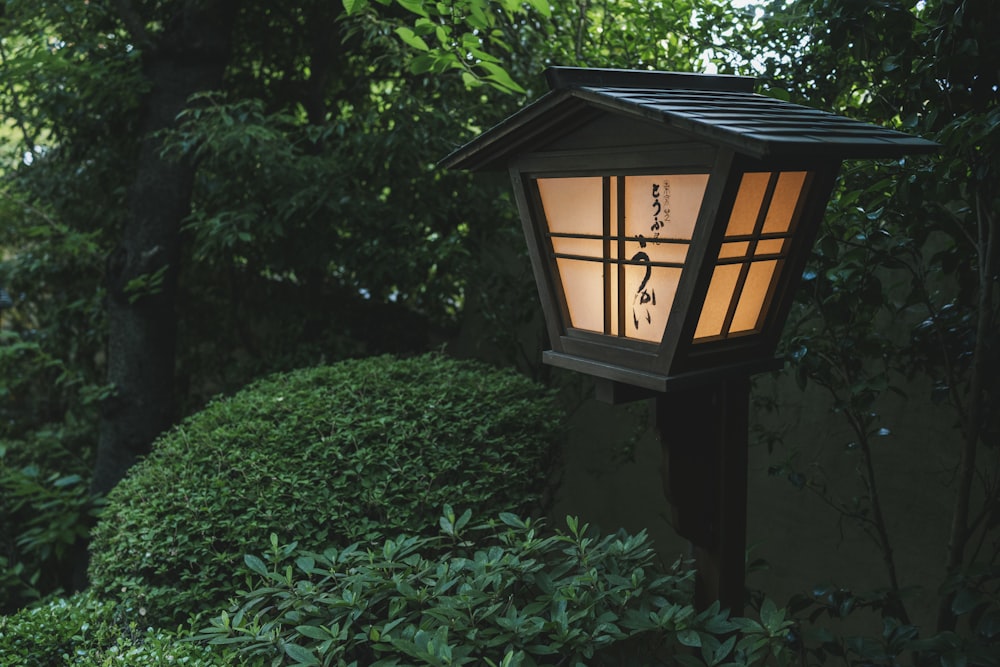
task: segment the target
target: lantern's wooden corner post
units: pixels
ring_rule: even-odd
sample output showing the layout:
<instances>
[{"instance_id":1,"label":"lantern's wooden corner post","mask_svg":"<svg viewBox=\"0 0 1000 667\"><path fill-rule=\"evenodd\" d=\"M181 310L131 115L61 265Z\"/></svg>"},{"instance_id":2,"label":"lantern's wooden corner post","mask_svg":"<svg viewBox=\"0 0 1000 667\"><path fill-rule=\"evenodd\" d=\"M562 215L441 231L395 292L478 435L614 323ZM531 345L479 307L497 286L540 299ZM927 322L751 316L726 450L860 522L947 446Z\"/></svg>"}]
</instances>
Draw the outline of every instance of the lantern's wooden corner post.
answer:
<instances>
[{"instance_id":1,"label":"lantern's wooden corner post","mask_svg":"<svg viewBox=\"0 0 1000 667\"><path fill-rule=\"evenodd\" d=\"M749 377L732 377L703 385L657 395L654 414L656 431L663 451L663 476L664 492L672 507L672 520L677 533L691 542L696 569L696 606L703 610L716 600L734 615L742 614L745 598L745 570L749 403Z\"/></svg>"}]
</instances>

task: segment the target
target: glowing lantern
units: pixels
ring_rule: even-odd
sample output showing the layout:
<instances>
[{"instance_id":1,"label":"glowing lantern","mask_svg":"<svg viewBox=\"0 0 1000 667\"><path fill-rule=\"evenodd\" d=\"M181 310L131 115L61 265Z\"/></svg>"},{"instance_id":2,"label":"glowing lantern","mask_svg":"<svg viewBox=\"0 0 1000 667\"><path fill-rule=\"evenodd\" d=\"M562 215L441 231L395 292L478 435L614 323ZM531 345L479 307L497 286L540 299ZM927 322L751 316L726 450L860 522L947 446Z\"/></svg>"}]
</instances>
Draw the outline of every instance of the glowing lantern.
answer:
<instances>
[{"instance_id":1,"label":"glowing lantern","mask_svg":"<svg viewBox=\"0 0 1000 667\"><path fill-rule=\"evenodd\" d=\"M752 78L635 71L554 68L546 72L553 91L447 157L443 166L476 170L506 168L511 173L553 349L543 359L548 363L654 391L664 391L711 372L717 375L758 372L775 366L774 349L841 161L848 157L892 157L934 149L936 144L901 133L755 94Z\"/></svg>"},{"instance_id":2,"label":"glowing lantern","mask_svg":"<svg viewBox=\"0 0 1000 667\"><path fill-rule=\"evenodd\" d=\"M652 395L665 455L664 477L677 531L696 545L701 603L716 598L735 611L742 606L745 533L747 411L750 374L780 367L774 351L842 160L849 158L894 158L938 149L934 142L753 93L752 78L637 71L554 68L546 72L552 91L442 160L445 167L477 170L503 168L510 172L553 350L544 352L544 362L595 376L599 397L614 402Z\"/></svg>"}]
</instances>

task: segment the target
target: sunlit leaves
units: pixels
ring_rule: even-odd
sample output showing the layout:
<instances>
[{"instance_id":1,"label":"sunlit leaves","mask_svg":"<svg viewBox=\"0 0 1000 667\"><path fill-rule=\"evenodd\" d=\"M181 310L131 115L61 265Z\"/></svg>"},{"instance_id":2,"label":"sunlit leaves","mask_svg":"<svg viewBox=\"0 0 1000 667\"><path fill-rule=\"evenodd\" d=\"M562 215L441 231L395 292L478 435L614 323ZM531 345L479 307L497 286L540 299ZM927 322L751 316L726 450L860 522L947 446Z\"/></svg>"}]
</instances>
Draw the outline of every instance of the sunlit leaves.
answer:
<instances>
[{"instance_id":1,"label":"sunlit leaves","mask_svg":"<svg viewBox=\"0 0 1000 667\"><path fill-rule=\"evenodd\" d=\"M403 42L412 47L422 51L430 51L427 43L410 28L403 26L396 28L395 32Z\"/></svg>"},{"instance_id":2,"label":"sunlit leaves","mask_svg":"<svg viewBox=\"0 0 1000 667\"><path fill-rule=\"evenodd\" d=\"M368 0L342 0L345 12L349 15L353 15L361 11L368 6Z\"/></svg>"}]
</instances>

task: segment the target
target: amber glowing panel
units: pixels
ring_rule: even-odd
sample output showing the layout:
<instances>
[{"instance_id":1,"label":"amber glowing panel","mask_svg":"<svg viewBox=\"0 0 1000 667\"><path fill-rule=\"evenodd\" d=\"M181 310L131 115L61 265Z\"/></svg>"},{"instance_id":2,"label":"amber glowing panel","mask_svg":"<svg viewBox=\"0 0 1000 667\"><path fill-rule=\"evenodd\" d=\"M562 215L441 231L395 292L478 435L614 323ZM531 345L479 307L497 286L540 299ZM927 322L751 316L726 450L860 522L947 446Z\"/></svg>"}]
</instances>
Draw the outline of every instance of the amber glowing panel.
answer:
<instances>
[{"instance_id":1,"label":"amber glowing panel","mask_svg":"<svg viewBox=\"0 0 1000 667\"><path fill-rule=\"evenodd\" d=\"M661 341L685 262L708 179L707 173L595 177L540 178L536 181L547 227L547 234L572 328L651 342Z\"/></svg>"},{"instance_id":2,"label":"amber glowing panel","mask_svg":"<svg viewBox=\"0 0 1000 667\"><path fill-rule=\"evenodd\" d=\"M790 246L790 242L809 181L808 172L753 172L743 174L699 319L694 336L694 342L704 342L759 332L765 319L767 305L779 278Z\"/></svg>"}]
</instances>

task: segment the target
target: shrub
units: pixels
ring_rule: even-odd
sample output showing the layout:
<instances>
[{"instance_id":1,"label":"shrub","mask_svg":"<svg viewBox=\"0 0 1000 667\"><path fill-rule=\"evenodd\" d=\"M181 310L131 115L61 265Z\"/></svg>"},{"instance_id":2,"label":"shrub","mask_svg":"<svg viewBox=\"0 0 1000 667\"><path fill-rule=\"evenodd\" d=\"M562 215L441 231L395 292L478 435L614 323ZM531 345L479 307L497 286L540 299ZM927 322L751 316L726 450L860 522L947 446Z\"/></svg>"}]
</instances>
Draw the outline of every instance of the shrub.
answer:
<instances>
[{"instance_id":1,"label":"shrub","mask_svg":"<svg viewBox=\"0 0 1000 667\"><path fill-rule=\"evenodd\" d=\"M715 606L698 614L691 605L692 572L675 569L667 573L655 566L653 552L646 534L600 537L573 518L567 519L568 531L543 535L536 524L511 514L500 514L501 523L491 522L470 526L470 511L459 517L446 506L439 538L399 536L376 547L359 544L318 553L304 552L271 536L271 549L264 557L246 556L249 589L229 611L218 615L196 639L236 647L245 655L269 660L271 665L320 665L389 667L393 665L537 665L756 664L773 655L789 661L784 642L790 623L771 603L764 603L760 623L747 619L730 619ZM441 542L451 546L442 553Z\"/></svg>"},{"instance_id":2,"label":"shrub","mask_svg":"<svg viewBox=\"0 0 1000 667\"><path fill-rule=\"evenodd\" d=\"M68 664L80 644L84 643L96 628L91 624L95 618L110 616L112 604L96 601L92 596L80 594L67 599L54 599L42 605L22 610L11 616L0 616L0 663L8 667L35 667L39 665L51 665Z\"/></svg>"},{"instance_id":3,"label":"shrub","mask_svg":"<svg viewBox=\"0 0 1000 667\"><path fill-rule=\"evenodd\" d=\"M276 375L255 383L230 398L215 401L160 439L152 452L108 496L104 517L95 530L92 544L91 583L102 594L133 599L157 619L183 620L184 615L223 602L233 591L233 573L245 554L266 542L270 533L313 549L404 531L416 533L432 523L446 499L457 497L482 511L523 511L536 504L547 481L549 454L561 428L553 397L547 390L512 372L497 371L478 364L430 355L406 360L378 357Z\"/></svg>"},{"instance_id":4,"label":"shrub","mask_svg":"<svg viewBox=\"0 0 1000 667\"><path fill-rule=\"evenodd\" d=\"M184 665L188 667L227 667L245 664L243 660L222 648L196 644L176 634L147 628L137 610L118 608L110 602L99 601L92 594L78 594L68 598L51 600L43 605L23 610L12 616L0 618L0 665L7 667L55 667L60 665L86 667L109 667L123 665L130 667L160 667L164 665Z\"/></svg>"}]
</instances>

